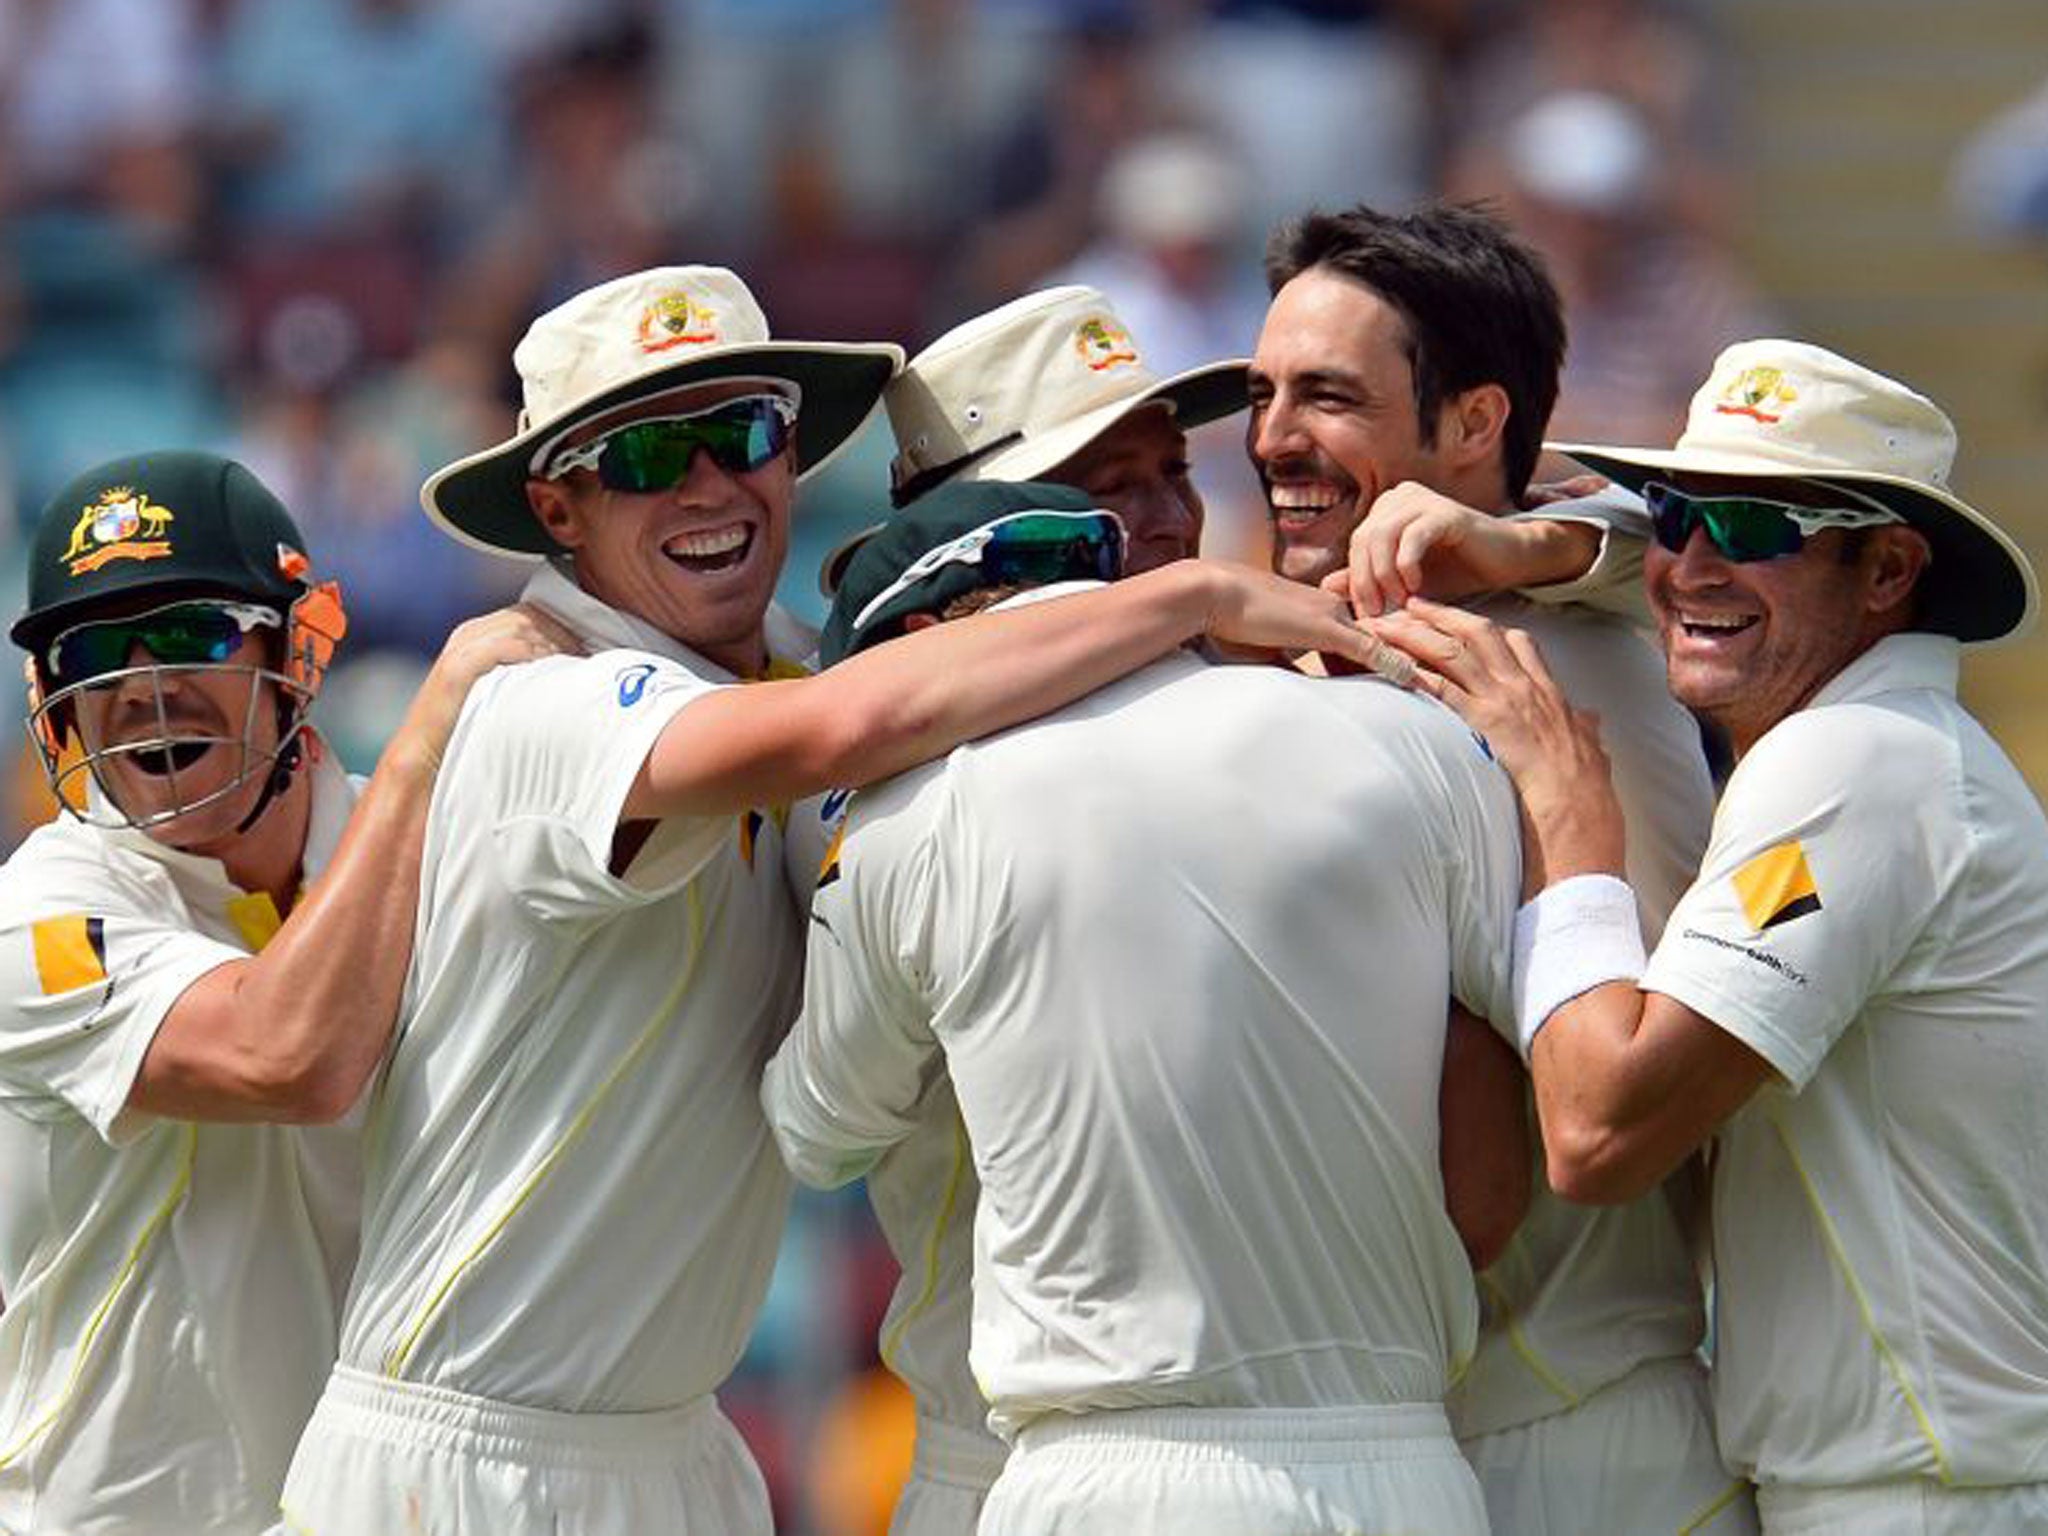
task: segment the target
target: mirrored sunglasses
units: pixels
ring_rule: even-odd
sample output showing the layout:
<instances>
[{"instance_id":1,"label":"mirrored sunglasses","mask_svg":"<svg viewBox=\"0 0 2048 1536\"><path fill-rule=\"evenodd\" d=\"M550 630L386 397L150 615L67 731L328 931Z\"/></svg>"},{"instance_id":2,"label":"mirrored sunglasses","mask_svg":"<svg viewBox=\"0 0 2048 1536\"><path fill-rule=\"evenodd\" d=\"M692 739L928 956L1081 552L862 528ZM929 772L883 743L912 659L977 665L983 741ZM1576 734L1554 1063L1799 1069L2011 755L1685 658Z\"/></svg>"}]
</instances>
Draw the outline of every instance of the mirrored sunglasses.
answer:
<instances>
[{"instance_id":1,"label":"mirrored sunglasses","mask_svg":"<svg viewBox=\"0 0 2048 1536\"><path fill-rule=\"evenodd\" d=\"M1113 514L1100 511L1085 513L1030 511L1008 514L923 553L860 610L852 627L860 629L893 600L952 564L972 564L981 567L980 586L1039 586L1067 580L1114 580L1121 574L1123 558L1123 526Z\"/></svg>"},{"instance_id":2,"label":"mirrored sunglasses","mask_svg":"<svg viewBox=\"0 0 2048 1536\"><path fill-rule=\"evenodd\" d=\"M1685 550L1695 529L1704 528L1713 547L1729 561L1744 563L1780 558L1800 551L1809 535L1829 527L1851 528L1876 526L1904 521L1899 515L1883 508L1815 508L1752 496L1694 496L1660 482L1648 482L1642 491L1658 544L1676 554Z\"/></svg>"},{"instance_id":3,"label":"mirrored sunglasses","mask_svg":"<svg viewBox=\"0 0 2048 1536\"><path fill-rule=\"evenodd\" d=\"M544 476L553 481L578 468L594 468L602 485L613 491L643 494L670 490L686 477L697 450L704 450L725 473L748 473L764 467L787 448L799 412L795 402L779 394L758 394L736 397L688 414L634 420L583 445L556 453Z\"/></svg>"},{"instance_id":4,"label":"mirrored sunglasses","mask_svg":"<svg viewBox=\"0 0 2048 1536\"><path fill-rule=\"evenodd\" d=\"M53 680L68 685L127 668L138 644L160 663L178 665L223 663L240 649L248 634L258 627L282 627L281 613L261 605L212 601L184 601L116 620L85 623L60 632L48 647L47 664Z\"/></svg>"}]
</instances>

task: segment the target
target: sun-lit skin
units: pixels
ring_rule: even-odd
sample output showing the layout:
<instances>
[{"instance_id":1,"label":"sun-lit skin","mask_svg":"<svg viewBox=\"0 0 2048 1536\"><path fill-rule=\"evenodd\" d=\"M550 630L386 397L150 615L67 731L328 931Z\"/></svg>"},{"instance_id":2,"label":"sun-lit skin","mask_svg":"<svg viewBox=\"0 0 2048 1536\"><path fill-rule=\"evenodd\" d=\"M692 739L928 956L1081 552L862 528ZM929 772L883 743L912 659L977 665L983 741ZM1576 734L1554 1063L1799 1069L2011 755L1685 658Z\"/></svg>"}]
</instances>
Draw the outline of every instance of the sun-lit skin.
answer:
<instances>
[{"instance_id":1,"label":"sun-lit skin","mask_svg":"<svg viewBox=\"0 0 2048 1536\"><path fill-rule=\"evenodd\" d=\"M573 555L579 585L609 606L638 617L737 675L756 675L767 663L762 623L787 551L796 467L793 446L757 471L731 475L702 450L694 455L684 479L669 491L641 494L608 491L592 469L574 469L560 481L529 479L528 504L550 534ZM771 391L760 381L724 380L671 391L580 426L560 446L576 447L627 421L682 413L734 397Z\"/></svg>"},{"instance_id":2,"label":"sun-lit skin","mask_svg":"<svg viewBox=\"0 0 2048 1536\"><path fill-rule=\"evenodd\" d=\"M253 635L224 665L205 667L160 667L139 644L131 654L129 670L105 686L85 688L69 702L76 732L88 751L164 738L184 742L167 753L114 751L100 759L97 771L103 789L126 814L139 820L219 792L247 768L248 778L215 801L147 828L153 840L195 855L221 858L244 889L291 888L297 849L303 841L306 775L298 774L247 835L236 831L261 798L280 737L279 684L251 670L275 666L277 639L271 633Z\"/></svg>"},{"instance_id":3,"label":"sun-lit skin","mask_svg":"<svg viewBox=\"0 0 2048 1536\"><path fill-rule=\"evenodd\" d=\"M1851 559L1842 558L1851 530L1821 529L1796 554L1770 560L1734 563L1715 550L1704 529L1695 529L1684 550L1674 554L1652 541L1643 556L1646 591L1664 648L1669 689L1678 700L1725 731L1738 757L1771 727L1808 703L1825 683L1877 639L1906 625L1911 579L1926 562L1926 546L1920 535L1900 525L1869 529ZM1702 494L1743 492L1774 500L1825 507L1830 500L1820 488L1685 476L1680 488Z\"/></svg>"},{"instance_id":4,"label":"sun-lit skin","mask_svg":"<svg viewBox=\"0 0 2048 1536\"><path fill-rule=\"evenodd\" d=\"M1168 407L1162 404L1134 411L1041 477L1045 480L1078 488L1123 520L1127 536L1125 575L1135 575L1198 554L1205 508L1191 480L1187 439Z\"/></svg>"},{"instance_id":5,"label":"sun-lit skin","mask_svg":"<svg viewBox=\"0 0 2048 1536\"><path fill-rule=\"evenodd\" d=\"M1312 267L1283 286L1269 308L1251 365L1247 450L1265 488L1273 532L1273 570L1292 580L1313 583L1346 565L1350 535L1382 493L1404 481L1414 480L1470 506L1496 509L1507 499L1497 452L1481 462L1447 451L1445 426L1455 415L1453 402L1446 401L1433 442L1424 444L1407 350L1407 325L1398 312L1365 285L1325 269Z\"/></svg>"}]
</instances>

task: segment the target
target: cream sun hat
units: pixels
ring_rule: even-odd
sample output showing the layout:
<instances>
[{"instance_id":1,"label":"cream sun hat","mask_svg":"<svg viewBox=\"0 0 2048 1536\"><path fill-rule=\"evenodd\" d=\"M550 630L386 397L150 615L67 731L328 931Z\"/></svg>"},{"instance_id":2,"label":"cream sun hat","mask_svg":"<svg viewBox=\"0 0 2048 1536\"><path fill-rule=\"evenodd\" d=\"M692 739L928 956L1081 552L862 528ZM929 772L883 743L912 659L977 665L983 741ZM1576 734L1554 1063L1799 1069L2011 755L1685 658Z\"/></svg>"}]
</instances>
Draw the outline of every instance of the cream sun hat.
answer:
<instances>
[{"instance_id":1,"label":"cream sun hat","mask_svg":"<svg viewBox=\"0 0 2048 1536\"><path fill-rule=\"evenodd\" d=\"M1246 360L1223 361L1166 377L1154 372L1103 294L1092 288L1072 284L1028 294L950 330L916 355L883 394L898 452L892 466L892 499L899 505L945 480L1036 480L1138 409L1168 405L1184 429L1229 415L1247 406Z\"/></svg>"},{"instance_id":2,"label":"cream sun hat","mask_svg":"<svg viewBox=\"0 0 2048 1536\"><path fill-rule=\"evenodd\" d=\"M1634 491L1663 474L1721 475L1761 481L1799 481L1838 491L1858 504L1879 503L1925 536L1933 558L1920 580L1917 628L1974 643L2021 636L2033 625L2039 590L2029 559L2013 539L1947 488L1958 440L1950 419L1931 401L1900 383L1815 345L1767 338L1725 348L1692 400L1684 432L1670 450L1564 443L1545 444Z\"/></svg>"},{"instance_id":3,"label":"cream sun hat","mask_svg":"<svg viewBox=\"0 0 2048 1536\"><path fill-rule=\"evenodd\" d=\"M743 281L725 267L677 265L627 275L586 290L534 320L513 354L524 400L513 437L437 471L422 488L421 501L430 518L459 541L500 553L543 556L558 549L526 505L525 482L541 469L538 458L582 421L683 385L749 377L795 385L800 394L795 439L799 475L816 471L859 431L904 357L894 345L791 341L771 338L766 317Z\"/></svg>"}]
</instances>

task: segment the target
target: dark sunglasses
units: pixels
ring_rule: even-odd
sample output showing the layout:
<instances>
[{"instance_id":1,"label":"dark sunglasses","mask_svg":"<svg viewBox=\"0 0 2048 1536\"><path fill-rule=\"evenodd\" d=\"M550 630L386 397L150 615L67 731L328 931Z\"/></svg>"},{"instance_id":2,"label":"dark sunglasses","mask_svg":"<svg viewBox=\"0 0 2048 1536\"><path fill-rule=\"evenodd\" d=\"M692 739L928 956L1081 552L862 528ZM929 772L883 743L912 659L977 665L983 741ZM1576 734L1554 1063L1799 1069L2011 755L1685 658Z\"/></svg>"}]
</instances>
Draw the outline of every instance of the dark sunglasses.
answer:
<instances>
[{"instance_id":1,"label":"dark sunglasses","mask_svg":"<svg viewBox=\"0 0 2048 1536\"><path fill-rule=\"evenodd\" d=\"M781 395L759 394L736 397L684 415L638 419L577 447L556 453L544 478L558 480L575 468L594 468L602 485L613 491L644 494L670 490L685 478L697 451L702 448L719 468L734 475L762 469L788 447L798 412L796 403Z\"/></svg>"},{"instance_id":2,"label":"dark sunglasses","mask_svg":"<svg viewBox=\"0 0 2048 1536\"><path fill-rule=\"evenodd\" d=\"M178 665L223 663L240 649L248 634L257 627L282 627L282 615L265 606L224 601L184 601L122 619L82 624L61 632L48 647L47 660L52 678L68 685L127 668L138 644L160 663Z\"/></svg>"},{"instance_id":3,"label":"dark sunglasses","mask_svg":"<svg viewBox=\"0 0 2048 1536\"><path fill-rule=\"evenodd\" d=\"M1778 558L1798 552L1808 536L1826 527L1866 527L1901 522L1899 515L1877 508L1815 508L1751 496L1695 496L1654 480L1641 488L1657 542L1671 553L1683 552L1695 529L1704 528L1713 547L1730 562L1745 563Z\"/></svg>"},{"instance_id":4,"label":"dark sunglasses","mask_svg":"<svg viewBox=\"0 0 2048 1536\"><path fill-rule=\"evenodd\" d=\"M952 563L980 566L982 587L1010 585L1039 586L1067 580L1114 580L1122 573L1123 527L1115 515L1106 512L1072 513L1046 511L1013 513L971 530L919 556L860 610L853 627L859 629L889 602Z\"/></svg>"}]
</instances>

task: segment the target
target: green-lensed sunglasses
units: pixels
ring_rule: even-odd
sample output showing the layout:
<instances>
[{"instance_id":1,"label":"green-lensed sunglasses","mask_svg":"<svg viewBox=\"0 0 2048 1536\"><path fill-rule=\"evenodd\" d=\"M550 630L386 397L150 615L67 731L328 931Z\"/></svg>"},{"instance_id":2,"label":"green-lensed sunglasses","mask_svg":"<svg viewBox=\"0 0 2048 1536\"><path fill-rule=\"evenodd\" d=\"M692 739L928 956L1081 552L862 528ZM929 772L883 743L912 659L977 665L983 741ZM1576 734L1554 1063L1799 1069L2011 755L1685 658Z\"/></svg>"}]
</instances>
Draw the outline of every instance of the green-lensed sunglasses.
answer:
<instances>
[{"instance_id":1,"label":"green-lensed sunglasses","mask_svg":"<svg viewBox=\"0 0 2048 1536\"><path fill-rule=\"evenodd\" d=\"M46 652L51 679L67 686L128 667L138 644L160 663L174 665L219 664L239 650L247 635L256 627L282 627L282 617L276 610L259 605L226 601L186 600L120 619L83 623L58 633Z\"/></svg>"},{"instance_id":2,"label":"green-lensed sunglasses","mask_svg":"<svg viewBox=\"0 0 2048 1536\"><path fill-rule=\"evenodd\" d=\"M703 449L720 469L732 474L749 473L765 466L787 448L798 414L798 404L782 395L762 393L734 397L686 414L636 419L582 445L555 453L545 472L545 479L559 479L575 468L593 468L605 489L642 495L672 489L686 477L697 450Z\"/></svg>"},{"instance_id":3,"label":"green-lensed sunglasses","mask_svg":"<svg viewBox=\"0 0 2048 1536\"><path fill-rule=\"evenodd\" d=\"M1011 585L1036 586L1069 580L1115 580L1122 570L1123 526L1113 514L1100 511L1085 513L1041 511L1013 513L971 530L919 556L862 608L852 625L857 631L893 600L950 564L965 563L981 567L983 587Z\"/></svg>"},{"instance_id":4,"label":"green-lensed sunglasses","mask_svg":"<svg viewBox=\"0 0 2048 1536\"><path fill-rule=\"evenodd\" d=\"M1805 547L1807 536L1826 528L1872 528L1905 520L1882 507L1804 507L1759 496L1694 496L1655 479L1643 485L1643 504L1650 509L1650 523L1659 543L1675 555L1683 552L1695 528L1706 528L1708 541L1727 558L1741 564L1795 554Z\"/></svg>"}]
</instances>

